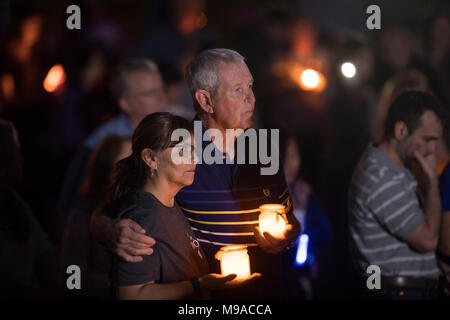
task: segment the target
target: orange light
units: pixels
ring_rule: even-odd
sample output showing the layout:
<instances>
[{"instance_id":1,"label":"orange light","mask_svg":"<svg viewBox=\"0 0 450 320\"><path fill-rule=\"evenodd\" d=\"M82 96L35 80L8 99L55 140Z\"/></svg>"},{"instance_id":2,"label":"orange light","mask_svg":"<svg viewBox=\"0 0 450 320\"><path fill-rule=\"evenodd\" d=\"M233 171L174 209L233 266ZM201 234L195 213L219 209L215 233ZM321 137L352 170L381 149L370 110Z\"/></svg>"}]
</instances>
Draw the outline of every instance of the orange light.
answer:
<instances>
[{"instance_id":1,"label":"orange light","mask_svg":"<svg viewBox=\"0 0 450 320\"><path fill-rule=\"evenodd\" d=\"M7 73L7 74L2 75L1 82L2 94L5 99L5 100L9 100L12 98L13 98L15 91L15 84L13 76L11 74Z\"/></svg>"},{"instance_id":2,"label":"orange light","mask_svg":"<svg viewBox=\"0 0 450 320\"><path fill-rule=\"evenodd\" d=\"M320 66L314 68L310 67L306 67L298 61L292 60L286 60L282 61L279 61L272 65L272 72L278 77L282 79L290 86L300 87L300 89L307 91L319 92L323 91L326 87L327 83L325 76L320 72ZM319 65L316 61L314 65ZM312 62L307 64L311 65Z\"/></svg>"},{"instance_id":3,"label":"orange light","mask_svg":"<svg viewBox=\"0 0 450 320\"><path fill-rule=\"evenodd\" d=\"M197 20L197 27L200 29L204 28L206 26L207 22L207 17L205 13L203 12L202 11Z\"/></svg>"},{"instance_id":4,"label":"orange light","mask_svg":"<svg viewBox=\"0 0 450 320\"><path fill-rule=\"evenodd\" d=\"M46 77L43 82L43 86L46 91L51 93L56 91L65 81L66 78L63 66L61 64L57 64L50 69Z\"/></svg>"},{"instance_id":5,"label":"orange light","mask_svg":"<svg viewBox=\"0 0 450 320\"><path fill-rule=\"evenodd\" d=\"M299 84L302 89L310 91L314 90L315 91L321 91L325 88L326 84L326 81L324 76L319 72L315 70L311 69L307 69L302 72L300 79L300 83Z\"/></svg>"}]
</instances>

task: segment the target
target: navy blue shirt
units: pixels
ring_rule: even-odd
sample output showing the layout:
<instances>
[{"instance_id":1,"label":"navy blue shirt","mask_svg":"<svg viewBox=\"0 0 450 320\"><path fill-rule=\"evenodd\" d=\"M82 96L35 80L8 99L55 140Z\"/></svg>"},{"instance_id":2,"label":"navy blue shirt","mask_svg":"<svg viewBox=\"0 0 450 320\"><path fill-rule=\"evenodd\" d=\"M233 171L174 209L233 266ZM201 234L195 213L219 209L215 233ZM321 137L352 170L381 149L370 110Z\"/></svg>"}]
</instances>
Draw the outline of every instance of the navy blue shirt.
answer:
<instances>
[{"instance_id":1,"label":"navy blue shirt","mask_svg":"<svg viewBox=\"0 0 450 320\"><path fill-rule=\"evenodd\" d=\"M264 264L274 264L275 255L269 255L257 246L253 232L253 227L259 225L259 205L270 203L285 204L287 215L293 215L291 201L281 164L276 175L260 175L261 164L226 164L224 159L224 164L210 164L202 163L197 165L193 184L180 190L176 197L177 202L183 211L193 230L195 235L205 252L211 265L214 265L214 255L221 247L236 244L245 244L249 246L249 250L252 272L260 271ZM212 142L203 140L203 150ZM215 152L222 152L215 148ZM214 272L221 272L215 268ZM222 153L225 158L229 156ZM238 159L236 154L234 160Z\"/></svg>"},{"instance_id":2,"label":"navy blue shirt","mask_svg":"<svg viewBox=\"0 0 450 320\"><path fill-rule=\"evenodd\" d=\"M447 165L444 170L441 174L439 181L440 187L440 193L441 197L442 209L444 211L450 211L450 164L447 164Z\"/></svg>"}]
</instances>

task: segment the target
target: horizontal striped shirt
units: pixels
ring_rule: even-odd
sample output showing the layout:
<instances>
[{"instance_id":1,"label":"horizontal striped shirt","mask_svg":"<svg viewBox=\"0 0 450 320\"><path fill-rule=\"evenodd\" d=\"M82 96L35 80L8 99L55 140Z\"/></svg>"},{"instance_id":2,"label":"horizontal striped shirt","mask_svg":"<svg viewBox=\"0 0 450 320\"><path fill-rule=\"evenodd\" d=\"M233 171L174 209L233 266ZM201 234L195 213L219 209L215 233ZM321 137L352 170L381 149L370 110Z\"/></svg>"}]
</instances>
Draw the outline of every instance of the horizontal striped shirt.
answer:
<instances>
[{"instance_id":1,"label":"horizontal striped shirt","mask_svg":"<svg viewBox=\"0 0 450 320\"><path fill-rule=\"evenodd\" d=\"M183 211L202 247L210 259L214 259L214 254L223 246L238 244L243 244L253 247L257 246L253 232L253 228L259 224L259 205L273 203L285 204L287 215L293 215L289 192L284 177L281 166L277 174L273 175L260 175L260 165L238 164L214 164L199 163L197 165L193 184L180 190L175 199ZM208 144L212 141L203 141L203 150ZM215 148L214 152L221 152ZM222 156L227 157L227 153Z\"/></svg>"},{"instance_id":2,"label":"horizontal striped shirt","mask_svg":"<svg viewBox=\"0 0 450 320\"><path fill-rule=\"evenodd\" d=\"M406 276L420 278L438 278L438 271L434 252L418 253L409 247L406 240L425 220L417 192L417 183L409 169L400 167L383 152L373 146L369 146L359 163L353 175L349 191L349 217L350 229L354 253L363 274L364 274L368 265L378 265L385 276Z\"/></svg>"}]
</instances>

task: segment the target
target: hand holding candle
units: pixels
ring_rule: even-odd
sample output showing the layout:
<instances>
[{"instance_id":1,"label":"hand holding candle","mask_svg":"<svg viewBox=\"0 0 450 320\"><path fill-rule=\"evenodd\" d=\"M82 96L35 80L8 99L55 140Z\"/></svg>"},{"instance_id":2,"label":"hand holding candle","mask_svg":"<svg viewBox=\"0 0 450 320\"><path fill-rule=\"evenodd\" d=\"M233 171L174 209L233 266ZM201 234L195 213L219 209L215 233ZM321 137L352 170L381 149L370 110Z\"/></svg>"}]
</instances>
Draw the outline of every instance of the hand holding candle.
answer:
<instances>
[{"instance_id":1,"label":"hand holding candle","mask_svg":"<svg viewBox=\"0 0 450 320\"><path fill-rule=\"evenodd\" d=\"M220 262L221 267L222 275L235 274L237 275L236 279L244 279L250 277L250 263L248 254L247 249L245 245L236 245L234 246L229 246L223 247L217 252L215 256Z\"/></svg>"},{"instance_id":2,"label":"hand holding candle","mask_svg":"<svg viewBox=\"0 0 450 320\"><path fill-rule=\"evenodd\" d=\"M262 276L260 273L255 273L251 274L250 267L250 259L248 254L246 245L233 245L229 246L223 247L216 253L215 258L220 260L222 277L226 277L228 275L233 275L237 276L230 281L226 282L226 285L233 287L234 286L239 286L245 283L248 283Z\"/></svg>"},{"instance_id":3,"label":"hand holding candle","mask_svg":"<svg viewBox=\"0 0 450 320\"><path fill-rule=\"evenodd\" d=\"M291 214L290 218L286 215L284 206L280 204L268 204L260 206L261 215L262 213L271 212L272 218L264 218L264 214L261 218L259 225L254 227L254 234L256 242L260 248L269 253L278 253L285 249L288 245L296 239L300 233L301 227L298 221ZM261 220L263 220L269 219L267 224L272 226L268 229L265 227L266 222L261 223ZM278 219L276 215L279 215Z\"/></svg>"},{"instance_id":4,"label":"hand holding candle","mask_svg":"<svg viewBox=\"0 0 450 320\"><path fill-rule=\"evenodd\" d=\"M262 235L265 232L267 232L275 238L283 238L286 228L286 222L284 216L284 212L285 206L278 204L266 204L259 207L260 211L259 220L259 228Z\"/></svg>"}]
</instances>

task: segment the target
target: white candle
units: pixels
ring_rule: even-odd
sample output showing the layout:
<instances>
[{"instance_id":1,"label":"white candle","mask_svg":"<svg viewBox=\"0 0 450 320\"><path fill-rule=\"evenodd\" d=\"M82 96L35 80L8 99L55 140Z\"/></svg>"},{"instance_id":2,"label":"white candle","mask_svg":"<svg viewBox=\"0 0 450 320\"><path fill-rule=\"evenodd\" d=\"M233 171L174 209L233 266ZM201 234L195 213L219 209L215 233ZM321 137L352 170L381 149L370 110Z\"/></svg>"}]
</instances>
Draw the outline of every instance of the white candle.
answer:
<instances>
[{"instance_id":1,"label":"white candle","mask_svg":"<svg viewBox=\"0 0 450 320\"><path fill-rule=\"evenodd\" d=\"M249 256L247 252L247 247L244 245L235 245L223 247L217 252L215 256L220 262L222 275L235 274L238 276L234 279L244 279L250 277L251 274L250 269L250 261Z\"/></svg>"},{"instance_id":2,"label":"white candle","mask_svg":"<svg viewBox=\"0 0 450 320\"><path fill-rule=\"evenodd\" d=\"M282 238L284 234L286 227L286 223L283 217L284 215L284 206L279 204L266 204L259 207L260 211L259 220L259 226L261 233L267 232L273 236L277 238Z\"/></svg>"}]
</instances>

